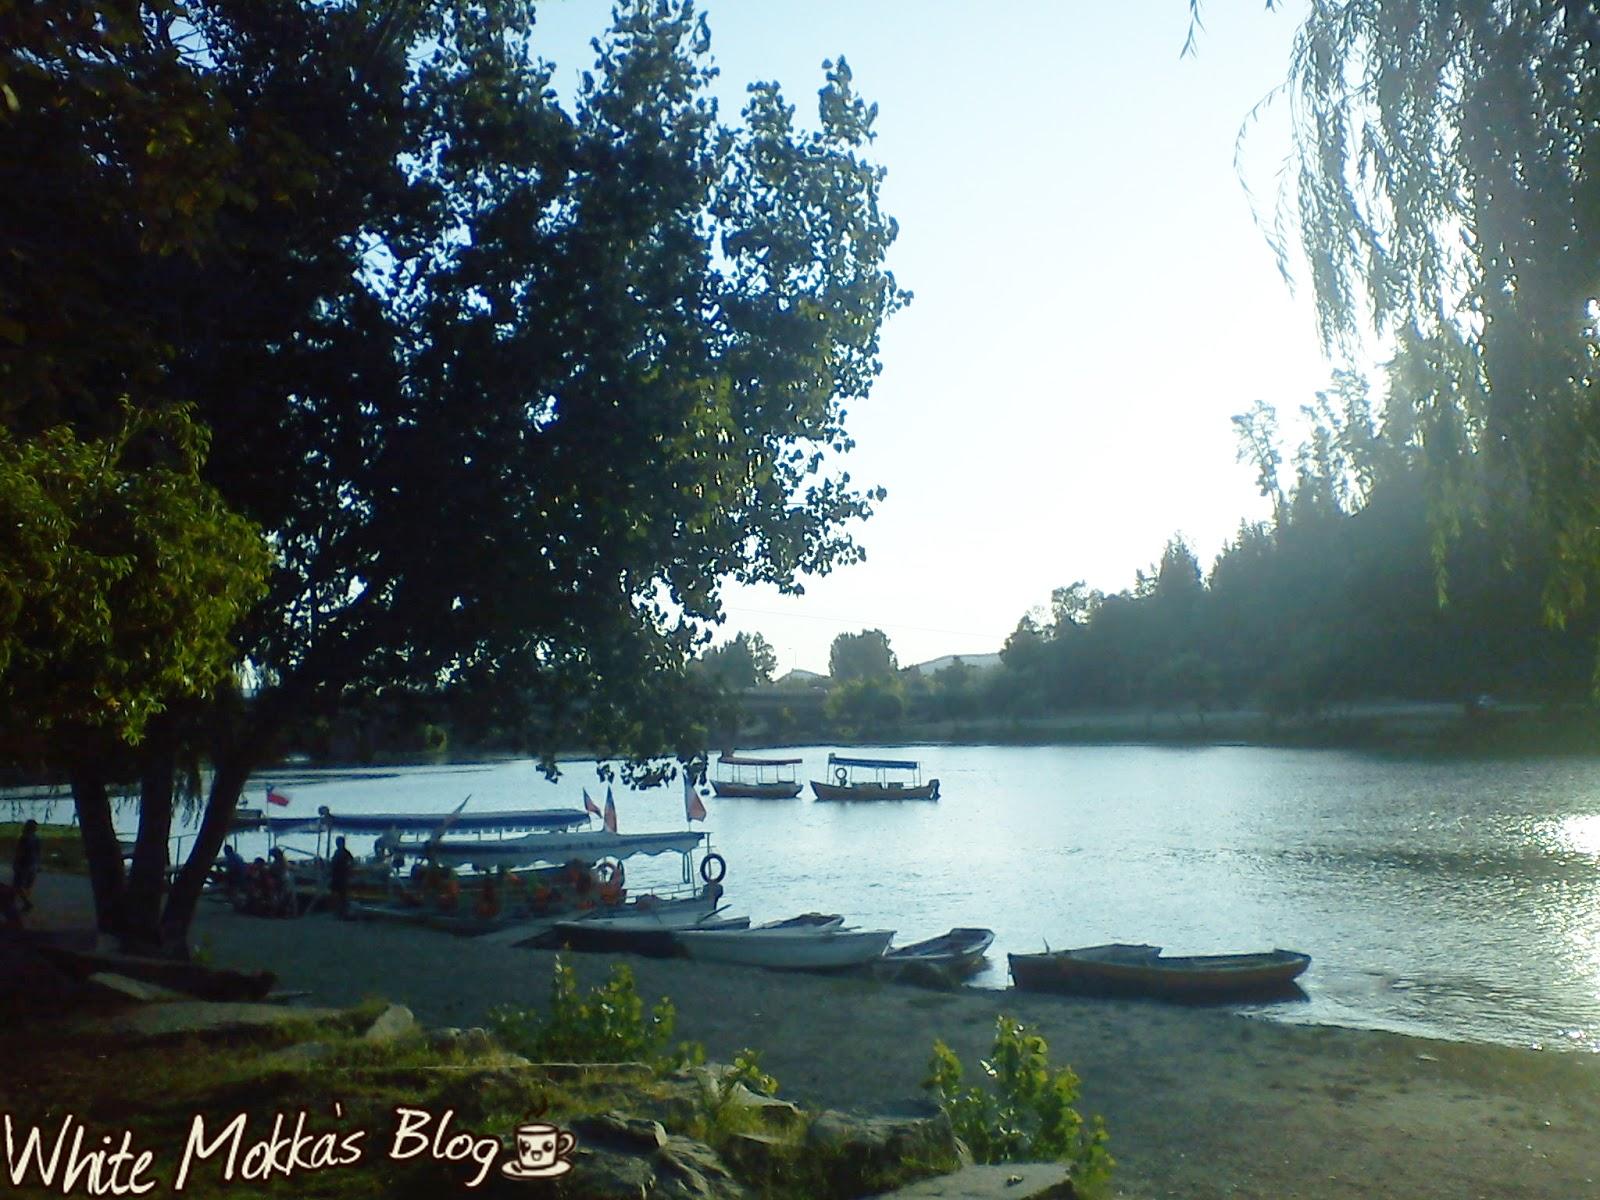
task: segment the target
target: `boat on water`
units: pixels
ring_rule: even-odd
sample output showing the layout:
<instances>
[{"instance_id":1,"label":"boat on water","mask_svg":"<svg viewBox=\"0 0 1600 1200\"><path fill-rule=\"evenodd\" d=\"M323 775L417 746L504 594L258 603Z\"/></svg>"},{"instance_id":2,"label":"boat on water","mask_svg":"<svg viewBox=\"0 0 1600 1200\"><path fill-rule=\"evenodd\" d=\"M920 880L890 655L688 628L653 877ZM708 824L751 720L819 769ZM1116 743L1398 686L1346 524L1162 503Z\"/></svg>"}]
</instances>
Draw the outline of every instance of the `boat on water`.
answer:
<instances>
[{"instance_id":1,"label":"boat on water","mask_svg":"<svg viewBox=\"0 0 1600 1200\"><path fill-rule=\"evenodd\" d=\"M800 926L796 927L731 930L682 929L673 936L688 956L695 960L787 970L834 970L866 965L881 958L893 938L894 931Z\"/></svg>"},{"instance_id":2,"label":"boat on water","mask_svg":"<svg viewBox=\"0 0 1600 1200\"><path fill-rule=\"evenodd\" d=\"M614 914L598 913L574 920L556 922L547 934L531 943L544 948L637 953L657 957L669 957L678 952L676 937L685 930L718 931L746 930L750 924L749 917L724 917L719 908L708 912L679 908Z\"/></svg>"},{"instance_id":3,"label":"boat on water","mask_svg":"<svg viewBox=\"0 0 1600 1200\"><path fill-rule=\"evenodd\" d=\"M920 762L915 761L848 757L830 753L828 759L828 772L832 782L812 780L811 786L817 800L833 801L854 800L935 800L939 798L940 784L938 779L922 782Z\"/></svg>"},{"instance_id":4,"label":"boat on water","mask_svg":"<svg viewBox=\"0 0 1600 1200\"><path fill-rule=\"evenodd\" d=\"M1294 981L1310 966L1310 955L1283 949L1255 953L1166 957L1158 945L1117 943L1051 952L1008 955L1012 977L1018 989L1153 997L1168 1000L1215 1001L1282 994L1295 990Z\"/></svg>"},{"instance_id":5,"label":"boat on water","mask_svg":"<svg viewBox=\"0 0 1600 1200\"><path fill-rule=\"evenodd\" d=\"M773 759L724 754L716 762L717 769L710 781L714 794L720 798L788 799L796 798L803 787L796 777L796 768L804 761L799 758Z\"/></svg>"},{"instance_id":6,"label":"boat on water","mask_svg":"<svg viewBox=\"0 0 1600 1200\"><path fill-rule=\"evenodd\" d=\"M995 937L994 930L972 927L956 927L938 936L888 950L883 957L883 966L897 970L917 964L936 969L950 976L967 975L978 969Z\"/></svg>"}]
</instances>

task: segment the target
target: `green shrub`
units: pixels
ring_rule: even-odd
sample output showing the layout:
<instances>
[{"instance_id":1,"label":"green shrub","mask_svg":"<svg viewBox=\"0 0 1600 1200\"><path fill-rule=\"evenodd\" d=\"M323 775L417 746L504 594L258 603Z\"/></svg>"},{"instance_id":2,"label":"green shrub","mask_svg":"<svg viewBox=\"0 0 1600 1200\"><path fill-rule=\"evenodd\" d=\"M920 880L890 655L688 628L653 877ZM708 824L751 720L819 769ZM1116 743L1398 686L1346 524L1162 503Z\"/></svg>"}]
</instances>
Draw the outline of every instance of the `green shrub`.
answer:
<instances>
[{"instance_id":1,"label":"green shrub","mask_svg":"<svg viewBox=\"0 0 1600 1200\"><path fill-rule=\"evenodd\" d=\"M997 1018L995 1039L990 1059L979 1064L994 1088L963 1087L963 1069L958 1058L942 1040L935 1041L929 1079L925 1083L979 1163L997 1163L1015 1159L1058 1160L1070 1165L1074 1182L1081 1188L1094 1188L1108 1180L1114 1161L1106 1149L1108 1135L1100 1117L1087 1126L1074 1107L1080 1082L1069 1067L1051 1070L1047 1044L1041 1036L1027 1033L1017 1020L1003 1015Z\"/></svg>"},{"instance_id":2,"label":"green shrub","mask_svg":"<svg viewBox=\"0 0 1600 1200\"><path fill-rule=\"evenodd\" d=\"M543 1017L534 1010L501 1007L490 1014L494 1032L508 1048L535 1060L586 1062L646 1061L661 1067L670 1057L663 1052L675 1026L675 1010L669 998L663 996L647 1013L630 968L622 963L614 966L607 983L581 994L575 970L558 956L555 961L548 1011ZM680 1057L693 1048L680 1048Z\"/></svg>"}]
</instances>

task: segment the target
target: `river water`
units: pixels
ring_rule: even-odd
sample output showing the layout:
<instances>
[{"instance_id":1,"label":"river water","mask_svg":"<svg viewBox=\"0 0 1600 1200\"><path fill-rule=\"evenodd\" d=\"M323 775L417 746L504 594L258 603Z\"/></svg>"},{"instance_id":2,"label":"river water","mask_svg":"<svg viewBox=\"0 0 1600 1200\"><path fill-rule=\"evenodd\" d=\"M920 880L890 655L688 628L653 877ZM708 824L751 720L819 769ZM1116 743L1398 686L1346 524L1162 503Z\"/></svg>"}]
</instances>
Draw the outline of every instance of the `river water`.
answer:
<instances>
[{"instance_id":1,"label":"river water","mask_svg":"<svg viewBox=\"0 0 1600 1200\"><path fill-rule=\"evenodd\" d=\"M895 928L902 943L961 925L988 926L998 935L979 986L1006 987L1005 953L1119 941L1155 942L1173 953L1210 953L1286 947L1312 954L1303 1000L1250 1007L1269 1019L1386 1029L1446 1038L1600 1050L1600 761L1549 758L1507 761L1411 759L1352 752L1254 748L886 746L856 748L852 754L918 758L943 785L939 802L816 803L807 791L793 801L706 800L712 844L727 860L729 909L762 920L808 910L837 911L862 926ZM591 764L565 764L562 780L549 784L527 762L487 766L275 774L253 782L249 802L259 803L268 778L294 798L287 813L371 810L442 811L471 794L470 809L580 806L583 786L604 803ZM636 792L617 787L616 804L623 833L684 828L681 788ZM801 779L823 778L827 746L783 751L806 759Z\"/></svg>"}]
</instances>

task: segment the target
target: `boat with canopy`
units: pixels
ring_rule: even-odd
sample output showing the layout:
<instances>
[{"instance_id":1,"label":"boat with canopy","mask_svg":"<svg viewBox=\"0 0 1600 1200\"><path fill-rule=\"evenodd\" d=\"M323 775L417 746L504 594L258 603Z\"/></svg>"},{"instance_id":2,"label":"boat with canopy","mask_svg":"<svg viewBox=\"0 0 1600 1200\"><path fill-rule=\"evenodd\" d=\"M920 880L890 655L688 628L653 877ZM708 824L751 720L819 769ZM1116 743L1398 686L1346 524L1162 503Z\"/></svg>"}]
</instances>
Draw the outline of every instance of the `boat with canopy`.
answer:
<instances>
[{"instance_id":1,"label":"boat with canopy","mask_svg":"<svg viewBox=\"0 0 1600 1200\"><path fill-rule=\"evenodd\" d=\"M804 761L799 758L763 758L723 753L716 761L717 771L709 782L718 798L790 799L797 797L803 787L796 777L796 768Z\"/></svg>"},{"instance_id":2,"label":"boat with canopy","mask_svg":"<svg viewBox=\"0 0 1600 1200\"><path fill-rule=\"evenodd\" d=\"M902 760L848 757L830 753L828 757L828 772L832 782L813 780L811 786L817 800L937 800L939 796L939 779L922 782L920 763L913 760Z\"/></svg>"}]
</instances>

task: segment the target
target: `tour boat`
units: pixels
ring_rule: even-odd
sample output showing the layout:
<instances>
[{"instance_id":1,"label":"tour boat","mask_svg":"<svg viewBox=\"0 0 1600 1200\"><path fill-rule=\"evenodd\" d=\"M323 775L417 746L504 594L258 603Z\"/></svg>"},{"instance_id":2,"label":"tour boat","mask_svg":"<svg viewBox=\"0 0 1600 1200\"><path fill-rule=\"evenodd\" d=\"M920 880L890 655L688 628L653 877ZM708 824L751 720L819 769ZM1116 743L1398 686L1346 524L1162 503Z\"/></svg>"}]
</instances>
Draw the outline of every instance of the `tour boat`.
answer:
<instances>
[{"instance_id":1,"label":"tour boat","mask_svg":"<svg viewBox=\"0 0 1600 1200\"><path fill-rule=\"evenodd\" d=\"M812 780L811 785L817 800L938 800L940 785L936 778L922 783L920 765L917 761L845 757L830 752L828 759L830 782Z\"/></svg>"},{"instance_id":2,"label":"tour boat","mask_svg":"<svg viewBox=\"0 0 1600 1200\"><path fill-rule=\"evenodd\" d=\"M797 780L795 768L804 761L799 758L770 759L724 754L717 761L718 773L709 781L714 792L719 798L788 799L799 796L802 786Z\"/></svg>"},{"instance_id":3,"label":"tour boat","mask_svg":"<svg viewBox=\"0 0 1600 1200\"><path fill-rule=\"evenodd\" d=\"M1008 955L1012 977L1018 989L1147 996L1165 999L1201 1001L1235 999L1286 993L1311 962L1308 954L1280 949L1257 953L1165 957L1158 946L1143 944L1109 944L1061 951Z\"/></svg>"}]
</instances>

